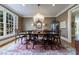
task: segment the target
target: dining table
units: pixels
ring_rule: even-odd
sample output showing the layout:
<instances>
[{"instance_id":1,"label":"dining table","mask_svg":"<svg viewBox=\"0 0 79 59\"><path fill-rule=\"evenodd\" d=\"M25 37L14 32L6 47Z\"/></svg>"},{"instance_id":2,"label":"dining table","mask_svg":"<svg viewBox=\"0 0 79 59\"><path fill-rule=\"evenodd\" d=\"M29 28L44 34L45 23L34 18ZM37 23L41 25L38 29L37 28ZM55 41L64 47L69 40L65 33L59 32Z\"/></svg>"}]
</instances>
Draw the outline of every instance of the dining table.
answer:
<instances>
[{"instance_id":1,"label":"dining table","mask_svg":"<svg viewBox=\"0 0 79 59\"><path fill-rule=\"evenodd\" d=\"M37 40L45 40L41 37L44 37L48 35L50 36L50 39L48 40L52 40L52 38L54 38L53 41L55 38L55 36L59 36L59 33L56 33L51 31L47 33L46 32L42 32L36 33L32 32L28 33L30 32L20 32L19 35L23 35L27 37L26 40L29 39L27 40L32 41L32 38L35 34L37 36Z\"/></svg>"}]
</instances>

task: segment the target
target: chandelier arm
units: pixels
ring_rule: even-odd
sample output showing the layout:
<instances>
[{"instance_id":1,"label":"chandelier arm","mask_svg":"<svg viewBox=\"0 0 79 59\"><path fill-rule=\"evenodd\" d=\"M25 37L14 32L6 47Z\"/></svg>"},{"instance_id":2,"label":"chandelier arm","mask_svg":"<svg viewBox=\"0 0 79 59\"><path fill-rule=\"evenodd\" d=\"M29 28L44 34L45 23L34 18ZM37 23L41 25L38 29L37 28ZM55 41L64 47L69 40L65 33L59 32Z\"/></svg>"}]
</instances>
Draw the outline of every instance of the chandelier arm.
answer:
<instances>
[{"instance_id":1,"label":"chandelier arm","mask_svg":"<svg viewBox=\"0 0 79 59\"><path fill-rule=\"evenodd\" d=\"M34 17L34 22L38 21L38 20L42 22L44 21L44 16L41 14L40 13L39 9L40 11L40 4L36 5L38 6L38 11L36 15Z\"/></svg>"}]
</instances>

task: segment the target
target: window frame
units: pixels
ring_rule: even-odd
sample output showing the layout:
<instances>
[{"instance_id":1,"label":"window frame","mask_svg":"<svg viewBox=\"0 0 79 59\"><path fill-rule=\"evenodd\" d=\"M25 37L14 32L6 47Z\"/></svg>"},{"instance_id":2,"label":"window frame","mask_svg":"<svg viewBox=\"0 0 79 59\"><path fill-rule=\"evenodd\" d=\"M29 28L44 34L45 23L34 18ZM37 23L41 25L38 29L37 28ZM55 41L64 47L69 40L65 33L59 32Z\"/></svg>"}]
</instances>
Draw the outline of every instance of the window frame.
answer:
<instances>
[{"instance_id":1,"label":"window frame","mask_svg":"<svg viewBox=\"0 0 79 59\"><path fill-rule=\"evenodd\" d=\"M3 36L0 36L0 40L3 39L7 38L8 37L16 35L15 34L15 28L19 28L18 27L14 26L18 24L18 16L12 12L5 8L1 6L0 7L0 11L3 11L3 26L4 24L3 29L3 33L4 31ZM7 34L6 27L6 13L8 13L12 15L13 19L13 33ZM17 20L17 21L16 22L16 20Z\"/></svg>"},{"instance_id":2,"label":"window frame","mask_svg":"<svg viewBox=\"0 0 79 59\"><path fill-rule=\"evenodd\" d=\"M0 22L0 29L3 29L3 30L0 30L0 33L2 32L4 36L4 22L3 21L2 22ZM2 15L3 15L3 11L1 9L0 12L2 12ZM3 20L3 16L2 16L2 20ZM1 25L3 25L1 26ZM1 20L1 19L0 20ZM3 26L3 27L2 27Z\"/></svg>"}]
</instances>

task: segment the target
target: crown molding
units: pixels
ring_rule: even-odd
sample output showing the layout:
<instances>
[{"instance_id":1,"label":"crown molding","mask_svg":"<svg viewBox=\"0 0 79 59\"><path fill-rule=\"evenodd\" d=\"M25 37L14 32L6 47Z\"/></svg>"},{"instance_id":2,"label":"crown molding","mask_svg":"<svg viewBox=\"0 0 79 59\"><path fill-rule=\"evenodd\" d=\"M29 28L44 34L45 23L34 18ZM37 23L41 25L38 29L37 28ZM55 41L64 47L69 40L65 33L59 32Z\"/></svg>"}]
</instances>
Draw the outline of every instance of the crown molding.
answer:
<instances>
[{"instance_id":1,"label":"crown molding","mask_svg":"<svg viewBox=\"0 0 79 59\"><path fill-rule=\"evenodd\" d=\"M66 11L73 6L75 5L73 4L71 5L70 5L63 10L55 16L44 16L47 17L57 17ZM32 16L22 16L25 17L34 17Z\"/></svg>"},{"instance_id":2,"label":"crown molding","mask_svg":"<svg viewBox=\"0 0 79 59\"><path fill-rule=\"evenodd\" d=\"M32 16L23 16L22 14L18 14L20 13L15 10L7 7L1 4L0 3L1 6L9 10L18 15L22 17L26 17L24 18L29 17L34 17ZM75 5L73 4L71 5L70 5L59 13L55 16L44 16L47 17L58 17L60 15L73 6Z\"/></svg>"},{"instance_id":3,"label":"crown molding","mask_svg":"<svg viewBox=\"0 0 79 59\"><path fill-rule=\"evenodd\" d=\"M79 10L79 5L76 5L75 7L71 9L73 13L74 12L76 11Z\"/></svg>"},{"instance_id":4,"label":"crown molding","mask_svg":"<svg viewBox=\"0 0 79 59\"><path fill-rule=\"evenodd\" d=\"M21 17L28 18L32 18L34 16L23 16ZM44 16L47 17L57 17L55 16Z\"/></svg>"},{"instance_id":5,"label":"crown molding","mask_svg":"<svg viewBox=\"0 0 79 59\"><path fill-rule=\"evenodd\" d=\"M66 8L56 15L56 17L57 17L66 11L73 6L75 5L73 4L71 5L70 5Z\"/></svg>"}]
</instances>

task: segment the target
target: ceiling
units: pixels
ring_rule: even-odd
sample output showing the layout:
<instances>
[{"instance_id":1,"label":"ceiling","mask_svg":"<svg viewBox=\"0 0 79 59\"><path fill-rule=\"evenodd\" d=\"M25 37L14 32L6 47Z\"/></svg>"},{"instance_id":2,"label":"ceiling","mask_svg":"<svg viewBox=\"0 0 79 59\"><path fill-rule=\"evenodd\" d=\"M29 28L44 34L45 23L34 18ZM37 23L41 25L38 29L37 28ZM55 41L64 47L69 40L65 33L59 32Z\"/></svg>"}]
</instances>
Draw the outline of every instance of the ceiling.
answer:
<instances>
[{"instance_id":1,"label":"ceiling","mask_svg":"<svg viewBox=\"0 0 79 59\"><path fill-rule=\"evenodd\" d=\"M79 5L74 9L72 11L72 15L74 15L74 16L78 14L79 14Z\"/></svg>"},{"instance_id":2,"label":"ceiling","mask_svg":"<svg viewBox=\"0 0 79 59\"><path fill-rule=\"evenodd\" d=\"M55 4L55 6L52 6L52 4L40 4L39 10L37 4L24 4L26 5L18 4L4 4L5 7L13 11L21 16L26 17L30 17L34 16L37 12L39 12L46 17L54 17L58 16L62 11L63 13L63 10L65 10L72 6L71 4Z\"/></svg>"}]
</instances>

